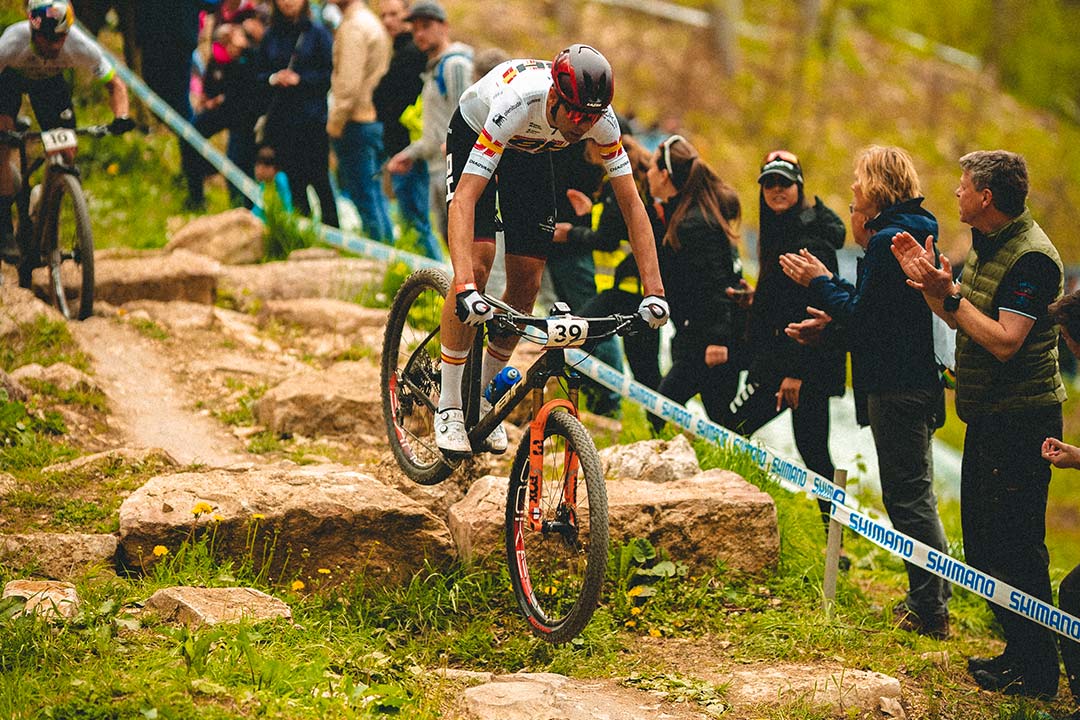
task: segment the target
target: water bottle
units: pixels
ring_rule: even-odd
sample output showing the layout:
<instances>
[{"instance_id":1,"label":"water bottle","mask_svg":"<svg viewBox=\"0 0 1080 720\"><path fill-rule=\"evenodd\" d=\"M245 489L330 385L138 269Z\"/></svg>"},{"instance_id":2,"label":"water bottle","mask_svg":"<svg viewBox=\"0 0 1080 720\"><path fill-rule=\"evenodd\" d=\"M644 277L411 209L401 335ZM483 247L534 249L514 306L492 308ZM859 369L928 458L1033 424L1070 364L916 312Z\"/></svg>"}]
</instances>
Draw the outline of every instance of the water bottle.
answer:
<instances>
[{"instance_id":1,"label":"water bottle","mask_svg":"<svg viewBox=\"0 0 1080 720\"><path fill-rule=\"evenodd\" d=\"M492 380L484 390L484 398L493 405L498 402L509 389L515 384L521 380L521 372L512 366L507 366L500 371Z\"/></svg>"}]
</instances>

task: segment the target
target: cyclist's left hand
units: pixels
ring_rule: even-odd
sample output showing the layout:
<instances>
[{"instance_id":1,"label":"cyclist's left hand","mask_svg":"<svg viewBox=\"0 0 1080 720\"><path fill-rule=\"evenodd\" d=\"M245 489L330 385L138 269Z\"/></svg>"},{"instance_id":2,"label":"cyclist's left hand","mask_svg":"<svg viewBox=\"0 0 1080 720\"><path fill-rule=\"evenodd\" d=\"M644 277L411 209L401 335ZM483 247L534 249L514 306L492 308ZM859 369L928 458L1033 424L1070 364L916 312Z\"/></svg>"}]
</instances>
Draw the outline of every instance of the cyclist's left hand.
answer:
<instances>
[{"instance_id":1,"label":"cyclist's left hand","mask_svg":"<svg viewBox=\"0 0 1080 720\"><path fill-rule=\"evenodd\" d=\"M655 295L648 295L639 303L638 313L653 330L658 329L668 321L670 314L670 310L667 302L664 297Z\"/></svg>"},{"instance_id":2,"label":"cyclist's left hand","mask_svg":"<svg viewBox=\"0 0 1080 720\"><path fill-rule=\"evenodd\" d=\"M120 135L135 129L136 125L135 121L129 117L117 117L110 123L108 127L110 134L115 135Z\"/></svg>"}]
</instances>

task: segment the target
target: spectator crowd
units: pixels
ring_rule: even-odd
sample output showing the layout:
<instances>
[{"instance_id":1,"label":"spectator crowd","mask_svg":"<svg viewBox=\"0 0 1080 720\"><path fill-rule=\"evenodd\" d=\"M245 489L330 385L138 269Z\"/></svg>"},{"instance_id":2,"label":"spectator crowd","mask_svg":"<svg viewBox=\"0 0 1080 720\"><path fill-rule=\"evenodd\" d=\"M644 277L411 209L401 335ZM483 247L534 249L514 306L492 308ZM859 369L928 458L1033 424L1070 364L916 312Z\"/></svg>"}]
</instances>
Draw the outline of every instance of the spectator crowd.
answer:
<instances>
[{"instance_id":1,"label":"spectator crowd","mask_svg":"<svg viewBox=\"0 0 1080 720\"><path fill-rule=\"evenodd\" d=\"M1080 449L1063 442L1059 331L1069 351L1080 352L1080 294L1064 295L1064 269L1058 252L1026 204L1030 183L1024 158L1006 150L974 151L959 158L956 198L961 220L971 227L971 250L957 268L937 249L938 222L929 208L945 200L923 196L915 157L900 147L871 146L854 156L849 215L853 239L863 253L854 278L840 278L837 257L847 232L842 217L811 192L813 172L788 149L768 149L757 176L759 276L745 277L740 257L742 208L737 190L717 174L673 123L657 138L620 116L622 147L655 239L659 272L674 329L670 370L661 374L656 334L593 347L601 358L679 403L698 395L709 418L747 435L789 410L797 447L807 468L831 478L829 399L845 392L846 357L849 353L857 420L872 429L886 511L895 528L939 551L949 550L933 489L932 436L945 420L945 388L954 387L957 412L966 425L961 484L962 543L968 564L1049 604L1053 599L1044 529L1051 467L1080 468ZM332 0L323 8L305 0L198 2L194 0L141 0L134 14L143 76L151 87L206 137L228 130L227 156L243 170L278 186L300 213L313 214L310 187L323 223L339 224L330 156L338 188L356 206L365 235L387 244L409 234L419 252L444 260L447 255L449 174L446 136L462 96L489 72L516 73L500 51L478 51L452 39L448 14L438 0L379 0L377 17L365 0ZM556 296L585 316L636 310L644 294L620 198L604 170L613 167L604 147L587 139L551 154L557 209L547 263ZM968 659L970 675L984 689L1045 699L1058 693L1058 641L1048 629L991 603L1007 643L1000 657ZM943 640L950 636L950 584L909 563L907 592L892 611L899 627ZM189 208L205 207L203 181L212 170L191 147L182 150ZM1075 643L1060 639L1070 689L1080 697L1080 651ZM1074 614L1080 611L1080 568L1061 583L1060 604ZM620 398L595 386L586 393L592 410L618 417ZM489 349L503 364L513 349ZM74 2L80 14L104 3ZM396 198L396 223L387 194Z\"/></svg>"}]
</instances>

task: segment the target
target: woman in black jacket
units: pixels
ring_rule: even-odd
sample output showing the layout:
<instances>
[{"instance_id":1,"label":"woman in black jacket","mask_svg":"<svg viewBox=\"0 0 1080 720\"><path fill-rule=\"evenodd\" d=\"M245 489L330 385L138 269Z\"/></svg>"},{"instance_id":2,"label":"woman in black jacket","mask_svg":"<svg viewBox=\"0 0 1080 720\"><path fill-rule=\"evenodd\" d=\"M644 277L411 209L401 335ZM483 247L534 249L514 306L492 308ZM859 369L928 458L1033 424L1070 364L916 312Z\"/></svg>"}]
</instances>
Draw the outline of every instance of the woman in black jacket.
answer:
<instances>
[{"instance_id":1,"label":"woman in black jacket","mask_svg":"<svg viewBox=\"0 0 1080 720\"><path fill-rule=\"evenodd\" d=\"M726 294L727 288L740 286L741 268L737 247L739 236L737 230L741 209L737 195L732 187L720 179L685 138L675 134L659 145L647 175L650 193L661 204L666 230L658 249L658 258L676 333L671 348L673 365L660 384L658 392L682 404L699 393L709 418L722 422L737 388L739 368L730 361L740 332L737 307ZM664 423L659 417L649 417L657 430Z\"/></svg>"},{"instance_id":2,"label":"woman in black jacket","mask_svg":"<svg viewBox=\"0 0 1080 720\"><path fill-rule=\"evenodd\" d=\"M836 250L843 246L845 235L844 222L817 197L806 197L802 167L795 155L781 149L767 154L758 177L760 214L759 252L760 274L755 292L744 283L740 291L729 290L728 294L750 308L745 363L749 371L745 388L736 400L730 422L724 424L748 436L790 407L795 443L807 468L831 480L834 470L829 449L829 397L845 393L845 350L835 341L811 346L801 345L784 333L787 324L804 319L807 306L818 302L815 293L786 276L779 264L780 254L807 249L835 274L837 267ZM827 524L830 503L818 500Z\"/></svg>"},{"instance_id":3,"label":"woman in black jacket","mask_svg":"<svg viewBox=\"0 0 1080 720\"><path fill-rule=\"evenodd\" d=\"M332 38L328 30L312 21L308 0L274 0L270 26L259 47L256 81L265 92L265 126L263 142L274 148L277 164L287 175L294 202L302 213L311 214L306 187L311 184L318 197L324 224L336 227L339 221L328 169L329 139L326 131L327 103L332 67Z\"/></svg>"}]
</instances>

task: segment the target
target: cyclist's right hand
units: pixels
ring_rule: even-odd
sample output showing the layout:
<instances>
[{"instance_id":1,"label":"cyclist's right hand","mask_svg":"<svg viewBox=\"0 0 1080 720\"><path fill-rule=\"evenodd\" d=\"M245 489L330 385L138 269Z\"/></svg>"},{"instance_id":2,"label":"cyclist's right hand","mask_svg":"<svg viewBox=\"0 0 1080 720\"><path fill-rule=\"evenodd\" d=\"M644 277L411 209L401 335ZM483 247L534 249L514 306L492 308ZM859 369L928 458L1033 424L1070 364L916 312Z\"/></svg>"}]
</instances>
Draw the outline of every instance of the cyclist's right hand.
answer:
<instances>
[{"instance_id":1,"label":"cyclist's right hand","mask_svg":"<svg viewBox=\"0 0 1080 720\"><path fill-rule=\"evenodd\" d=\"M136 124L134 120L129 117L123 116L125 117L116 117L107 127L111 135L121 135L136 128Z\"/></svg>"},{"instance_id":2,"label":"cyclist's right hand","mask_svg":"<svg viewBox=\"0 0 1080 720\"><path fill-rule=\"evenodd\" d=\"M474 285L459 286L460 290L456 297L456 316L465 324L471 326L479 326L493 317L493 308L476 289Z\"/></svg>"}]
</instances>

